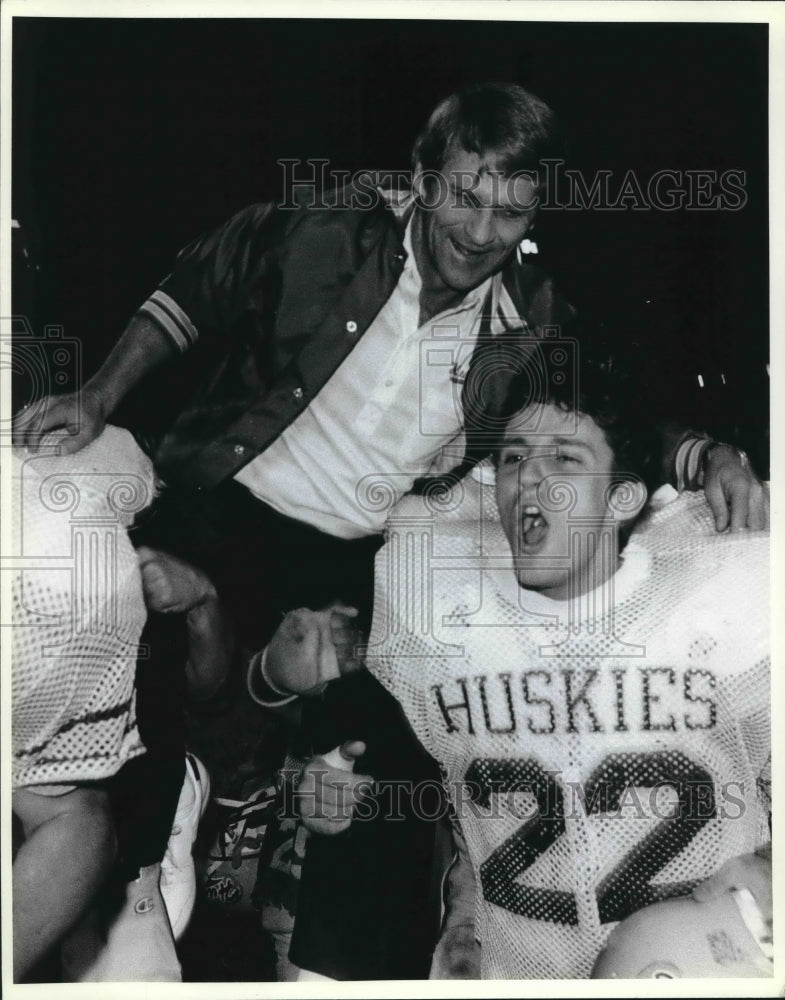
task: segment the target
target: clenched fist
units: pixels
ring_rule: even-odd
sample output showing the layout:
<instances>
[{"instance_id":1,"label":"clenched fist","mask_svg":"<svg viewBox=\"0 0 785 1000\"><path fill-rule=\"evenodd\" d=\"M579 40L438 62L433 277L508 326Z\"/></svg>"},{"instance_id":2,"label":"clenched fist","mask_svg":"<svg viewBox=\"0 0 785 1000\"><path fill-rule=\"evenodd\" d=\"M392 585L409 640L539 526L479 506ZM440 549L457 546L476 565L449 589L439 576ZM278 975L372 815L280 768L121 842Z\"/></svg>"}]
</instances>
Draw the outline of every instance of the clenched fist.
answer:
<instances>
[{"instance_id":1,"label":"clenched fist","mask_svg":"<svg viewBox=\"0 0 785 1000\"><path fill-rule=\"evenodd\" d=\"M268 677L276 689L294 694L319 694L329 681L362 668L363 664L356 653L363 636L352 624L357 614L356 609L336 603L323 610L298 609L287 614L267 648L265 668Z\"/></svg>"}]
</instances>

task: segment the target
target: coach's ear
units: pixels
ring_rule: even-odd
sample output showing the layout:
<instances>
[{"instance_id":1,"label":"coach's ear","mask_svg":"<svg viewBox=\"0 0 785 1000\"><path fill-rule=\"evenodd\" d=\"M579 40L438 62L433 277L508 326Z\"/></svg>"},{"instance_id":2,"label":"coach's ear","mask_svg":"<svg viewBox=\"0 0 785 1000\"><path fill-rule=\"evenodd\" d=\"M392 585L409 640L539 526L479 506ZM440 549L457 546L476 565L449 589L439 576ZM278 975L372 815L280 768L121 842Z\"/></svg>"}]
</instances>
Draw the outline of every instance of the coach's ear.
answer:
<instances>
[{"instance_id":1,"label":"coach's ear","mask_svg":"<svg viewBox=\"0 0 785 1000\"><path fill-rule=\"evenodd\" d=\"M608 505L614 520L620 524L634 519L640 514L648 499L648 493L645 485L642 480L630 478L614 482L609 489L608 498Z\"/></svg>"}]
</instances>

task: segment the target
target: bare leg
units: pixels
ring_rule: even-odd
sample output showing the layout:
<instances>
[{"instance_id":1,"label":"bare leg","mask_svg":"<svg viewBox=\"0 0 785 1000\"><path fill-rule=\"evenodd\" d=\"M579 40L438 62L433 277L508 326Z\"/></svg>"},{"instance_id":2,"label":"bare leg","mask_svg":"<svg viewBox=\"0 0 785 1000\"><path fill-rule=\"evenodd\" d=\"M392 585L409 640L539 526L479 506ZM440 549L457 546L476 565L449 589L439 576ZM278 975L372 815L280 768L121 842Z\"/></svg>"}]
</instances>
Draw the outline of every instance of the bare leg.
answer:
<instances>
[{"instance_id":1,"label":"bare leg","mask_svg":"<svg viewBox=\"0 0 785 1000\"><path fill-rule=\"evenodd\" d=\"M44 796L23 788L13 791L12 808L22 822L26 839L13 862L13 931L14 979L18 982L81 915L107 875L114 859L116 844L106 793L97 789L78 788L59 796Z\"/></svg>"}]
</instances>

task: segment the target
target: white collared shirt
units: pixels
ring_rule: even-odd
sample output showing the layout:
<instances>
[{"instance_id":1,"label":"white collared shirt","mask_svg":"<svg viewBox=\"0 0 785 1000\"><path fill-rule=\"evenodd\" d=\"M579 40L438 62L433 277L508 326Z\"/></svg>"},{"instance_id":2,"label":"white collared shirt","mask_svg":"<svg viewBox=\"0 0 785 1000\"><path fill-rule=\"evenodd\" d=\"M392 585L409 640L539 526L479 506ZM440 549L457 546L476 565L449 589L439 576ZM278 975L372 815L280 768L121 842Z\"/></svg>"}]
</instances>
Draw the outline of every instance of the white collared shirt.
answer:
<instances>
[{"instance_id":1,"label":"white collared shirt","mask_svg":"<svg viewBox=\"0 0 785 1000\"><path fill-rule=\"evenodd\" d=\"M341 538L358 538L381 531L391 505L408 491L415 480L426 473L454 467L463 457L462 385L479 332L484 302L490 290L493 296L492 334L498 332L518 315L498 273L467 294L461 302L419 325L421 279L411 247L411 219L403 239L407 257L398 285L365 334L315 398L270 447L241 470L234 478L277 511Z\"/></svg>"}]
</instances>

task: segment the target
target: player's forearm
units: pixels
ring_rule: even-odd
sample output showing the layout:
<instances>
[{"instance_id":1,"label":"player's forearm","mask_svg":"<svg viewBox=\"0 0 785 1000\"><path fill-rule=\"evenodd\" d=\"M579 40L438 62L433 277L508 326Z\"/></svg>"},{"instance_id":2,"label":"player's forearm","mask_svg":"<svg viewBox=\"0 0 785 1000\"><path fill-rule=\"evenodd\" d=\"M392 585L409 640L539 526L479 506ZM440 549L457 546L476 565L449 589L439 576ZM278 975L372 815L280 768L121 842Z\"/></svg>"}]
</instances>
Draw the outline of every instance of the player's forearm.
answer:
<instances>
[{"instance_id":1,"label":"player's forearm","mask_svg":"<svg viewBox=\"0 0 785 1000\"><path fill-rule=\"evenodd\" d=\"M289 723L295 728L299 727L301 714L300 700L297 694L275 688L271 682L265 668L267 646L250 658L247 674L247 686L252 699Z\"/></svg>"},{"instance_id":2,"label":"player's forearm","mask_svg":"<svg viewBox=\"0 0 785 1000\"><path fill-rule=\"evenodd\" d=\"M475 914L476 883L465 842L457 820L452 816L452 835L455 854L453 861L445 877L443 889L444 912L439 940L435 949L429 979L481 979L481 959L480 946L476 938Z\"/></svg>"},{"instance_id":3,"label":"player's forearm","mask_svg":"<svg viewBox=\"0 0 785 1000\"><path fill-rule=\"evenodd\" d=\"M206 699L214 694L227 677L235 651L235 638L230 619L224 612L217 596L213 593L207 596L204 601L187 612L186 619L188 639L188 655L186 674L191 695L198 700Z\"/></svg>"},{"instance_id":4,"label":"player's forearm","mask_svg":"<svg viewBox=\"0 0 785 1000\"><path fill-rule=\"evenodd\" d=\"M444 884L445 926L461 924L473 924L477 889L473 870L466 843L458 821L452 817L451 831L454 853L453 860L446 874Z\"/></svg>"},{"instance_id":5,"label":"player's forearm","mask_svg":"<svg viewBox=\"0 0 785 1000\"><path fill-rule=\"evenodd\" d=\"M135 315L100 369L85 385L85 389L91 391L100 397L106 414L111 414L132 387L146 375L175 354L175 350L170 339L154 321L143 315Z\"/></svg>"}]
</instances>

